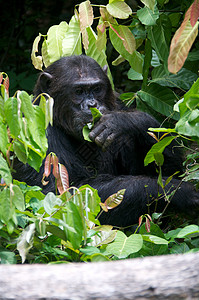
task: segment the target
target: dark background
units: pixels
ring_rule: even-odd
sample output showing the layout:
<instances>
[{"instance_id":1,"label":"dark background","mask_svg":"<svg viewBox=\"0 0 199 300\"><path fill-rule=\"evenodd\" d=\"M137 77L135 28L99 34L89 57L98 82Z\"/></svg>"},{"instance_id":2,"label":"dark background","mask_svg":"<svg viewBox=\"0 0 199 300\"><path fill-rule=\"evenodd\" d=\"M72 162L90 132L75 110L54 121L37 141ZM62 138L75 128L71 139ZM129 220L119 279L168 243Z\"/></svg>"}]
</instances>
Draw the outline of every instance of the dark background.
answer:
<instances>
[{"instance_id":1,"label":"dark background","mask_svg":"<svg viewBox=\"0 0 199 300\"><path fill-rule=\"evenodd\" d=\"M31 62L31 55L32 45L35 38L39 33L46 34L50 26L59 24L62 21L69 22L74 12L75 5L80 3L84 0L74 0L76 1L68 0L50 0L46 1L40 0L10 0L4 1L0 0L0 72L4 72L8 74L10 79L10 96L12 96L17 89L24 90L31 93L35 83L39 71L35 70ZM121 82L122 72L114 72L115 67L111 70L115 75L115 81ZM109 0L92 0L91 4L107 4ZM135 0L128 1L128 4L135 10L137 5ZM110 52L109 56L113 54Z\"/></svg>"}]
</instances>

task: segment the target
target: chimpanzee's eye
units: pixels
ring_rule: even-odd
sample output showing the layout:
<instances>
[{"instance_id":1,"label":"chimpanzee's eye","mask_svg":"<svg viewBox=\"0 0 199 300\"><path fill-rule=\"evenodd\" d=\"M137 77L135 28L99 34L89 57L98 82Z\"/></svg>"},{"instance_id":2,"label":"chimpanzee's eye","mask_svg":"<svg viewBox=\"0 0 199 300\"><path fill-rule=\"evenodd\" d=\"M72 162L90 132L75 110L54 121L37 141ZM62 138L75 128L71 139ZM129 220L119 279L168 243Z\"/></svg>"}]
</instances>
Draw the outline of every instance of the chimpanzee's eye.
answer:
<instances>
[{"instance_id":1,"label":"chimpanzee's eye","mask_svg":"<svg viewBox=\"0 0 199 300\"><path fill-rule=\"evenodd\" d=\"M78 88L75 90L75 94L78 95L78 96L83 94L83 89L82 88Z\"/></svg>"},{"instance_id":2,"label":"chimpanzee's eye","mask_svg":"<svg viewBox=\"0 0 199 300\"><path fill-rule=\"evenodd\" d=\"M96 93L100 93L102 89L103 88L99 85L95 87L94 87L93 91Z\"/></svg>"}]
</instances>

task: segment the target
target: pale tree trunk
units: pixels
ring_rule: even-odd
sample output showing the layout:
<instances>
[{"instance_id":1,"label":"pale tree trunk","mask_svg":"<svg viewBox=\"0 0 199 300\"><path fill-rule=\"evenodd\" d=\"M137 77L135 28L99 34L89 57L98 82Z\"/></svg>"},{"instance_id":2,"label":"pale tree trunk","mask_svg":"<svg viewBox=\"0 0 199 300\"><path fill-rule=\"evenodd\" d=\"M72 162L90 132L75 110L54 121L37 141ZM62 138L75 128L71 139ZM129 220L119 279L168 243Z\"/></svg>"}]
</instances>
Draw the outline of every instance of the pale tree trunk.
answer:
<instances>
[{"instance_id":1,"label":"pale tree trunk","mask_svg":"<svg viewBox=\"0 0 199 300\"><path fill-rule=\"evenodd\" d=\"M194 254L174 255L147 257L128 260L97 263L74 263L58 265L0 265L0 299L25 299L29 300L36 299L72 299L76 300L81 299L109 299L113 300L130 299L137 299L141 300L146 299L169 299L173 300L192 299L199 299L199 253Z\"/></svg>"}]
</instances>

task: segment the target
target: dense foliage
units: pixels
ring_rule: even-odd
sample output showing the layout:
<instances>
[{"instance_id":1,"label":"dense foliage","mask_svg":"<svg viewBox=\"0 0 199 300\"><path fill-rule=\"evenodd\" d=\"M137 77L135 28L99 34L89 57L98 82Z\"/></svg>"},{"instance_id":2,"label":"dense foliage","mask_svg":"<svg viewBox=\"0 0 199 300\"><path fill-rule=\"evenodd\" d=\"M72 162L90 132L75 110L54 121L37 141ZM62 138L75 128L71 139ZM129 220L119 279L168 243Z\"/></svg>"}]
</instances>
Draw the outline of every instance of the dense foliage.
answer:
<instances>
[{"instance_id":1,"label":"dense foliage","mask_svg":"<svg viewBox=\"0 0 199 300\"><path fill-rule=\"evenodd\" d=\"M199 251L199 227L196 220L194 225L184 217L174 216L173 222L162 227L162 220L166 212L157 212L151 216L141 216L136 226L123 230L99 224L98 217L101 208L105 211L112 209L122 201L124 191L122 190L108 198L104 204L101 203L97 191L86 185L80 188L68 187L67 169L58 162L55 154L51 153L46 159L44 178L48 176L52 166L59 195L51 193L44 195L39 187L30 187L24 183L13 180L11 175L14 157L38 170L45 156L47 145L45 130L52 121L53 98L42 97L39 106L35 105L31 97L24 91L18 91L9 98L9 79L5 73L1 73L0 78L1 89L0 100L0 210L0 263L19 263L23 262L40 263L78 261L99 261L151 255ZM107 5L93 6L89 1L85 1L75 8L75 13L68 25L65 21L50 27L46 35L40 34L34 41L31 57L34 67L41 70L62 56L85 53L94 58L103 67L107 62L107 51L111 47L114 56L119 55L111 63L119 69L123 66L132 85L128 85L128 93L121 94L121 100L128 105L136 105L137 108L148 112L163 122L164 126L158 129L150 128L150 133L157 141L145 158L145 166L155 160L159 173L158 182L164 190L161 175L161 167L164 162L162 152L172 139L179 137L183 139L178 145L187 149L190 142L198 143L199 139L199 80L197 75L199 58L198 44L196 40L198 29L199 3L195 0L192 5L189 1L185 1L143 0L142 5L135 14L124 1L110 0ZM197 188L199 184L199 151L189 148L185 164L185 173L181 180L192 181ZM160 131L166 132L160 139L158 135ZM164 197L169 206L170 197ZM136 86L140 86L139 91L134 91ZM112 81L110 69L108 75ZM125 78L122 84L127 86ZM93 12L95 6L95 19ZM172 176L166 183L172 180Z\"/></svg>"}]
</instances>

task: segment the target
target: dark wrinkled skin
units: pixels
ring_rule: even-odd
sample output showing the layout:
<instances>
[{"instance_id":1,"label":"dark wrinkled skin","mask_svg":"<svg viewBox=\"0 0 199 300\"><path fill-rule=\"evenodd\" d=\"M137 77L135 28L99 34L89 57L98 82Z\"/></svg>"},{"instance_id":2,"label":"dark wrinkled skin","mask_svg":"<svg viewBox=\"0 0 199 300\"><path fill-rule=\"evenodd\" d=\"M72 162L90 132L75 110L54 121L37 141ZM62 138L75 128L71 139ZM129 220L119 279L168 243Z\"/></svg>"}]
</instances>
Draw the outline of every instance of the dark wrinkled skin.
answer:
<instances>
[{"instance_id":1,"label":"dark wrinkled skin","mask_svg":"<svg viewBox=\"0 0 199 300\"><path fill-rule=\"evenodd\" d=\"M98 190L103 202L110 195L121 189L126 189L123 201L119 206L107 213L102 213L100 220L103 224L109 224L117 226L127 226L137 223L139 216L148 212L148 203L157 198L158 188L161 193L161 188L157 184L157 174L155 164L144 167L144 157L156 141L147 133L148 127L159 127L158 122L146 113L125 108L115 97L108 79L105 73L94 60L85 56L64 57L48 67L39 77L34 91L35 97L41 93L47 93L54 98L54 127L48 126L47 133L49 147L47 151L56 153L60 162L65 165L68 171L71 185L80 186L87 183ZM190 184L183 183L174 196L169 206L170 210L187 213L197 211L199 204L199 195ZM43 187L41 181L44 169L43 164L39 174L27 165L25 166L19 162L15 162L16 173L13 175L19 180L25 181L30 185L40 185L45 193L55 190L53 175L49 176L49 184ZM172 144L164 152L164 164L162 170L163 176L166 178L178 171L182 172L182 159L177 147ZM93 120L89 107L96 107L103 114L101 118L94 126L89 135L93 143L84 141L82 134L82 127ZM173 179L166 189L171 190L179 185L179 179ZM165 206L165 199L158 201L157 212L162 212ZM153 212L152 206L149 213Z\"/></svg>"}]
</instances>

